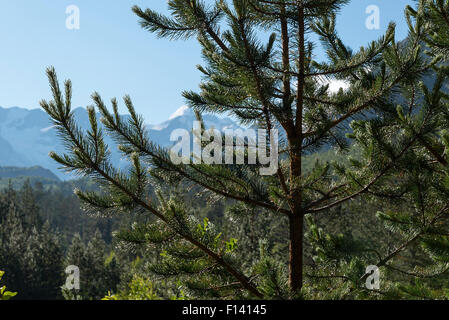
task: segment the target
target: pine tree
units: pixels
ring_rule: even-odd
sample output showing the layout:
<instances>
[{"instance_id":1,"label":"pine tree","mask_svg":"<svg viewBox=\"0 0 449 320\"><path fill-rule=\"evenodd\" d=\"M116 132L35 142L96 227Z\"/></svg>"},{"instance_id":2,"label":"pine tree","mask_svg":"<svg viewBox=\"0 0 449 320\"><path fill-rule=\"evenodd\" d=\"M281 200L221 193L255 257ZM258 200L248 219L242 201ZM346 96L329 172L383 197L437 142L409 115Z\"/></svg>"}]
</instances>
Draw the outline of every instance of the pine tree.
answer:
<instances>
[{"instance_id":1,"label":"pine tree","mask_svg":"<svg viewBox=\"0 0 449 320\"><path fill-rule=\"evenodd\" d=\"M40 208L38 207L34 192L29 179L27 179L23 185L19 193L19 196L21 200L21 207L22 205L21 211L26 215L24 218L25 224L29 227L34 226L38 228L42 228L43 222L40 216Z\"/></svg>"},{"instance_id":2,"label":"pine tree","mask_svg":"<svg viewBox=\"0 0 449 320\"><path fill-rule=\"evenodd\" d=\"M85 271L88 275L87 270L84 270L84 266L86 266L85 259L85 252L86 248L79 234L75 234L72 239L72 243L67 252L64 261L64 267L66 268L69 266L75 266L79 268L80 274L80 290L75 289L75 293L64 286L62 288L62 293L65 299L70 300L75 300L82 299L84 295L82 293L86 288L86 283L87 277L84 277Z\"/></svg>"},{"instance_id":3,"label":"pine tree","mask_svg":"<svg viewBox=\"0 0 449 320\"><path fill-rule=\"evenodd\" d=\"M426 45L422 51L410 52L420 59L429 61L432 68L419 77L409 79L400 86L394 100L396 104L396 115L392 114L388 117L360 120L350 123L353 130L352 136L362 151L362 158L351 160L353 168L340 168L345 175L350 177L353 183L363 183L362 169L369 165L371 170L388 170L389 166L394 168L390 174L381 176L378 184L373 186L365 199L379 201L379 196L387 206L376 214L390 231L398 235L389 250L384 255L374 248L370 248L377 257L370 258L377 267L382 267L387 274L387 281L382 291L377 293L384 297L422 299L448 299L448 293L445 286L448 279L447 272L449 267L448 216L449 211L448 190L447 134L448 122L447 111L449 106L447 93L448 73L447 65L448 57L445 51L448 47L444 42L445 33L441 31L449 26L442 23L449 7L442 1L420 1L417 10L407 7L407 19L410 31L406 42ZM358 261L353 259L346 263L336 260L342 257L341 251L362 250L367 245L354 243L352 248L347 248L348 242L338 236L326 234L311 221L310 241L314 243L322 265L321 278L339 278L356 282L363 265L360 254ZM355 275L348 269L359 270ZM348 289L341 285L341 291ZM365 279L366 273L361 279Z\"/></svg>"},{"instance_id":4,"label":"pine tree","mask_svg":"<svg viewBox=\"0 0 449 320\"><path fill-rule=\"evenodd\" d=\"M445 0L420 0L416 10L410 6L406 7L409 14L409 22L411 17L419 19L421 23L425 23L427 31L423 40L426 42L434 56L440 55L443 59L448 60L449 58L449 37L448 33L449 29L449 1Z\"/></svg>"},{"instance_id":5,"label":"pine tree","mask_svg":"<svg viewBox=\"0 0 449 320\"><path fill-rule=\"evenodd\" d=\"M424 58L421 45L425 32L422 22L410 23L411 32L406 42L396 43L394 23L389 26L386 35L355 52L344 44L336 31L336 15L349 0L313 0L291 1L250 0L220 1L207 5L201 0L169 0L168 4L171 16L164 16L150 9L133 8L143 28L168 39L185 39L196 37L201 46L206 65L197 67L204 74L200 93L184 92L184 96L201 121L201 113L219 113L234 117L243 124L268 129L280 129L285 134L279 146L281 160L274 176L260 176L261 165L237 165L175 164L170 161L169 152L150 141L142 117L137 115L130 97L123 98L131 117L128 121L118 114L118 102L113 98L111 113L97 92L92 97L106 131L118 142L120 151L131 161L130 171L120 171L110 161L108 147L105 143L103 127L98 124L95 107L88 107L91 129L84 133L76 123L71 108L72 86L67 80L62 93L54 68L48 68L48 75L53 96L52 102L42 101L41 105L51 117L67 147L67 154L50 156L68 170L94 178L103 188L104 194L76 191L89 213L111 216L123 212L142 212L152 217L151 221L120 232L116 235L130 247L151 244L159 248L160 255L151 270L166 277L177 277L196 295L220 297L292 298L304 292L304 244L309 239L321 253L323 263L346 271L351 276L329 275L358 291L365 276L363 264L372 258L365 253L363 260L344 258L349 254L361 250L359 245L345 246L346 241L337 235L326 235L314 226L313 217L362 196L385 201L419 197L419 184L433 182L435 171L424 172L423 154L416 154L415 148L422 149L433 122L426 112L433 113L433 100L440 96L441 76L433 92L427 95L424 86L421 91L430 104L410 113L415 119L410 121L402 107L398 107L398 95L407 106L415 106L417 97L413 89L438 60ZM283 264L267 254L266 246L262 241L258 261L251 268L242 268L238 261L238 240L224 237L209 220L199 221L186 203L186 199L173 191L180 186L200 188L212 198L223 198L249 206L254 214L286 218L289 237L288 273ZM348 163L318 163L308 172L303 170L303 158L325 148L334 148L346 153L351 138L363 149L362 159L349 159ZM379 255L378 266L384 266L414 240L415 235L394 251ZM445 205L428 213L431 224L422 225L418 236L423 236L445 210ZM314 60L316 50L312 35L316 36L326 52L327 62ZM328 81L345 80L350 88L335 93L330 91ZM304 237L306 217L310 227L308 238ZM157 197L150 197L149 187L156 189ZM328 258L332 251L341 252L337 258ZM394 219L385 214L379 214L388 221ZM398 180L404 187L393 187ZM312 280L323 275L310 274Z\"/></svg>"},{"instance_id":6,"label":"pine tree","mask_svg":"<svg viewBox=\"0 0 449 320\"><path fill-rule=\"evenodd\" d=\"M72 240L72 243L68 250L65 260L65 267L72 266L78 267L80 272L80 289L69 290L63 287L63 294L66 299L93 299L98 300L106 296L109 291L115 291L120 280L120 267L114 257L107 262L106 246L101 236L101 233L97 230L92 238L86 246L83 242L79 234L75 234Z\"/></svg>"}]
</instances>

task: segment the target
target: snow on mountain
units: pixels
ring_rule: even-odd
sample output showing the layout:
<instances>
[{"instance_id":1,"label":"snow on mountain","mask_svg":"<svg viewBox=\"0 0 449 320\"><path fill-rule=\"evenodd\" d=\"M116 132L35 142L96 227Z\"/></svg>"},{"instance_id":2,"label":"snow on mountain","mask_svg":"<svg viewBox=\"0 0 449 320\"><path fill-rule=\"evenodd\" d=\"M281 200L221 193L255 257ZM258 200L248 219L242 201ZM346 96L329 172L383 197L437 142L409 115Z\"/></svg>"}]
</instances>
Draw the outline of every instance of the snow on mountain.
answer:
<instances>
[{"instance_id":1,"label":"snow on mountain","mask_svg":"<svg viewBox=\"0 0 449 320\"><path fill-rule=\"evenodd\" d=\"M189 111L189 107L184 105L185 106L182 106L171 115L168 120L172 120L178 117L181 117L185 115Z\"/></svg>"},{"instance_id":2,"label":"snow on mountain","mask_svg":"<svg viewBox=\"0 0 449 320\"><path fill-rule=\"evenodd\" d=\"M61 154L65 151L54 127L46 113L40 109L30 110L18 107L6 108L0 107L0 166L39 166L49 169L62 179L69 178L48 155L51 150ZM160 124L147 126L150 138L156 143L165 147L171 146L170 135L173 130L181 128L190 131L196 118L193 111L184 105L170 116L168 120ZM222 130L226 128L238 128L237 124L229 118L221 118L211 115L204 115L204 120L207 126ZM108 137L106 141L112 152L112 162L122 167L128 164L117 151L115 143ZM89 128L88 114L84 108L78 108L73 110L78 123L83 130Z\"/></svg>"}]
</instances>

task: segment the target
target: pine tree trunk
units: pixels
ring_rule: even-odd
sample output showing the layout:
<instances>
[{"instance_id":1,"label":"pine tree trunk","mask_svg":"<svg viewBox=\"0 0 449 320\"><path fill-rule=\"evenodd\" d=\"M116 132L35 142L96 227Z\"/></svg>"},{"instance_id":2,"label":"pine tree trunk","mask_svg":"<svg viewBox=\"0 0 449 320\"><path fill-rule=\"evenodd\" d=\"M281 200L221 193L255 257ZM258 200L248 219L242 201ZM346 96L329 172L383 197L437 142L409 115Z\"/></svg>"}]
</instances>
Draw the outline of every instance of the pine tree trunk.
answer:
<instances>
[{"instance_id":1,"label":"pine tree trunk","mask_svg":"<svg viewBox=\"0 0 449 320\"><path fill-rule=\"evenodd\" d=\"M303 285L303 258L304 224L303 203L301 186L302 172L302 159L303 131L303 116L304 100L305 78L305 19L304 8L301 2L298 1L298 41L299 59L298 63L299 69L297 82L296 103L296 114L295 133L291 133L289 138L291 162L290 165L290 194L292 203L291 206L292 211L289 220L289 283L290 289L294 292L301 290Z\"/></svg>"},{"instance_id":2,"label":"pine tree trunk","mask_svg":"<svg viewBox=\"0 0 449 320\"><path fill-rule=\"evenodd\" d=\"M289 247L289 285L291 290L296 291L301 290L303 282L303 248L304 220L302 214L296 214L290 216L289 223L290 227L289 234L290 232Z\"/></svg>"},{"instance_id":3,"label":"pine tree trunk","mask_svg":"<svg viewBox=\"0 0 449 320\"><path fill-rule=\"evenodd\" d=\"M290 175L290 194L292 198L291 207L291 213L289 217L289 286L291 290L295 292L302 289L303 281L303 256L304 220L301 185L302 167L302 158L301 156L302 136L290 139L291 152Z\"/></svg>"}]
</instances>

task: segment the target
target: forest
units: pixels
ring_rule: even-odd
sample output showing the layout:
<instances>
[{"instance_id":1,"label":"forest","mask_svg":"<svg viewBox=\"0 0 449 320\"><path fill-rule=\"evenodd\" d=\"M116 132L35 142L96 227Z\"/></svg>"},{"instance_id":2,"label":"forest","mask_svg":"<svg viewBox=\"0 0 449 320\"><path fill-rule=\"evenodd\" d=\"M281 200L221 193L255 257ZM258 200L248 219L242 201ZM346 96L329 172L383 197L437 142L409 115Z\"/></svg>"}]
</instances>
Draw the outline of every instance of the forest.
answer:
<instances>
[{"instance_id":1,"label":"forest","mask_svg":"<svg viewBox=\"0 0 449 320\"><path fill-rule=\"evenodd\" d=\"M60 81L55 66L46 68L51 97L40 101L66 149L48 155L67 172L79 178L67 181L27 177L26 172L0 181L0 298L32 300L195 300L200 299L247 300L449 300L449 0L420 0L404 9L408 31L407 39L396 40L396 25L392 22L383 36L355 50L345 45L337 30L339 12L350 0L168 0L168 15L138 6L131 8L142 28L158 38L196 41L201 48L203 63L196 67L203 77L198 90L180 92L201 126L193 135L203 149L202 153L181 154L187 162L173 163L172 151L154 143L130 95L106 102L98 91L91 94L92 106L87 107L90 128L84 129L75 119L72 103L74 93L71 80ZM274 175L259 174L268 164L251 162L250 138L226 138L226 133L206 126L202 114L227 115L243 126L279 132L278 142L269 135L257 138L257 149L279 154ZM104 140L110 136L128 165L124 168L111 160L111 146ZM69 287L67 268L74 265L79 271L79 286ZM343 81L348 86L332 92L329 81ZM325 61L315 59L318 46L325 52ZM130 116L120 116L119 106L124 105Z\"/></svg>"}]
</instances>

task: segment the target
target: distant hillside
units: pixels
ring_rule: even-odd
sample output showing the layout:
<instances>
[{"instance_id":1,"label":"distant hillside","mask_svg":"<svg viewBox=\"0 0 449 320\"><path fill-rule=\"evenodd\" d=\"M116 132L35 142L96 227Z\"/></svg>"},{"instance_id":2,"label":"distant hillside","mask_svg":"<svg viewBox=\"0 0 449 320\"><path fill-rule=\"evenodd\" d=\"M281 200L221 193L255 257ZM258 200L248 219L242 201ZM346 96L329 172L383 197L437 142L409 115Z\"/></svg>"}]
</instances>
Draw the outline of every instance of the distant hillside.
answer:
<instances>
[{"instance_id":1,"label":"distant hillside","mask_svg":"<svg viewBox=\"0 0 449 320\"><path fill-rule=\"evenodd\" d=\"M56 191L61 192L67 196L73 196L73 190L76 188L86 191L93 191L98 190L98 186L91 180L87 178L74 179L70 180L62 181L58 179L53 176L52 178L49 176L45 177L37 176L19 176L17 177L0 177L0 191L3 190L11 185L13 189L18 190L22 188L25 183L29 183L32 187L46 192L46 193Z\"/></svg>"},{"instance_id":2,"label":"distant hillside","mask_svg":"<svg viewBox=\"0 0 449 320\"><path fill-rule=\"evenodd\" d=\"M56 181L60 181L60 179L53 173L50 170L37 166L27 168L17 167L0 167L0 179L18 178L23 177L36 177L43 178Z\"/></svg>"}]
</instances>

